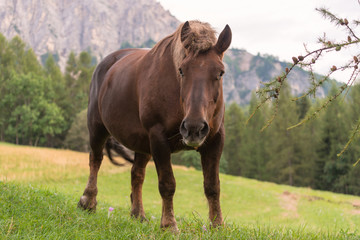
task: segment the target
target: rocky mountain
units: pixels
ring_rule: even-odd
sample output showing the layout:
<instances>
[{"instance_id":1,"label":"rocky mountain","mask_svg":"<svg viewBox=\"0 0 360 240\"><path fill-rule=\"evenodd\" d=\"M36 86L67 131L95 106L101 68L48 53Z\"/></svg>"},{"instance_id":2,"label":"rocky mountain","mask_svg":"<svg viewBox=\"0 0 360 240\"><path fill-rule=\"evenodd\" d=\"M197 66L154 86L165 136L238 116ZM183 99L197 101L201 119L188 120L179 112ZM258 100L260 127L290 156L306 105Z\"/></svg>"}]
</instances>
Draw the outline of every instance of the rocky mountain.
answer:
<instances>
[{"instance_id":1,"label":"rocky mountain","mask_svg":"<svg viewBox=\"0 0 360 240\"><path fill-rule=\"evenodd\" d=\"M291 64L279 61L276 57L268 55L252 55L245 50L233 49L229 49L224 58L227 70L225 76L223 86L225 99L227 103L235 102L241 105L249 103L251 95L251 92L259 88L261 82L266 82L279 75ZM305 92L310 86L309 77L307 72L299 68L295 68L288 76L293 95L297 96ZM316 97L322 97L326 96L330 88L330 84L323 84L325 85L317 90Z\"/></svg>"},{"instance_id":2,"label":"rocky mountain","mask_svg":"<svg viewBox=\"0 0 360 240\"><path fill-rule=\"evenodd\" d=\"M180 22L160 5L156 0L64 0L0 0L0 32L9 39L18 35L31 47L40 59L50 53L55 55L62 69L64 69L68 56L71 51L78 53L82 51L90 51L99 61L108 54L124 46L134 46L149 45L158 41L175 30ZM259 55L255 56L243 50L229 49L225 56L225 61L227 70L224 81L224 88L225 98L228 103L235 101L239 104L247 104L250 99L251 92L260 86L260 81L267 81L273 77L280 74L288 64L278 61L275 57ZM305 71L296 69L290 77L293 91L295 95L305 91L309 85ZM324 96L326 90L320 90L317 96Z\"/></svg>"},{"instance_id":3,"label":"rocky mountain","mask_svg":"<svg viewBox=\"0 0 360 240\"><path fill-rule=\"evenodd\" d=\"M18 35L33 48L34 52L39 56L46 54L49 52L58 56L60 61L60 66L64 67L68 55L72 50L76 53L86 50L91 50L91 53L99 59L115 50L119 49L121 45L128 42L135 45L139 45L149 40L157 41L174 31L179 24L179 21L167 11L155 0L60 0L0 0L0 32L9 39Z\"/></svg>"}]
</instances>

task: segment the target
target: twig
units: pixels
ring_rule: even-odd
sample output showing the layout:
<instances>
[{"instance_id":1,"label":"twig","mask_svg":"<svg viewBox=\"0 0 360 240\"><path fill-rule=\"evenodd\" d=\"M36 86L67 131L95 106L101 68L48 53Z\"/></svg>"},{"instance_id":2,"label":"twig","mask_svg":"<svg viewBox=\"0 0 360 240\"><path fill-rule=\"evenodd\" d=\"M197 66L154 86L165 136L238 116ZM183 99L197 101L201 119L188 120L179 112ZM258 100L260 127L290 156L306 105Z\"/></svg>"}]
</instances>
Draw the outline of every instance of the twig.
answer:
<instances>
[{"instance_id":1,"label":"twig","mask_svg":"<svg viewBox=\"0 0 360 240\"><path fill-rule=\"evenodd\" d=\"M340 95L341 95L343 91L347 88L347 85L345 84L339 89L341 89L338 93L329 98L324 104L311 114L307 117L303 119L303 120L296 124L287 128L287 130L290 130L299 126L300 126L316 116L319 112L325 109L326 109L327 106Z\"/></svg>"},{"instance_id":2,"label":"twig","mask_svg":"<svg viewBox=\"0 0 360 240\"><path fill-rule=\"evenodd\" d=\"M360 118L359 120L356 127L355 128L355 129L352 134L352 135L349 140L345 146L339 154L337 154L338 157L342 155L348 148L351 143L355 138L358 133L359 135L360 130L359 132L360 128ZM356 163L357 165L358 160Z\"/></svg>"}]
</instances>

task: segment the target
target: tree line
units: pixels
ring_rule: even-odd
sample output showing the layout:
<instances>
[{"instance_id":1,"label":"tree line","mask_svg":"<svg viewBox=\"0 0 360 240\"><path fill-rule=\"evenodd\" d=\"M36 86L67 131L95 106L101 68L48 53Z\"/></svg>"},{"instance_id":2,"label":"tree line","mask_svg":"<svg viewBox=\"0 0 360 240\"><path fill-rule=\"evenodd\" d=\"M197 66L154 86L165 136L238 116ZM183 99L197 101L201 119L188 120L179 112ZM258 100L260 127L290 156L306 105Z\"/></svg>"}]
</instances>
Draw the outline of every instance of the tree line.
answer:
<instances>
[{"instance_id":1,"label":"tree line","mask_svg":"<svg viewBox=\"0 0 360 240\"><path fill-rule=\"evenodd\" d=\"M226 140L224 154L228 164L228 173L256 179L297 186L303 186L343 193L360 195L360 167L353 165L360 156L359 139L351 145L346 153L339 157L338 156L346 143L352 130L352 125L360 116L359 106L360 102L360 85L355 85L348 96L335 100L322 115L305 125L291 130L286 129L298 123L313 109L318 107L325 99L318 99L312 102L307 97L298 102L290 101L295 97L290 94L289 86L285 86L277 104L269 104L250 120L246 126L244 122L249 116L236 105L231 105L228 109L226 116ZM265 125L270 113L277 111L277 116L270 127L261 132L260 129ZM258 103L257 97L253 96L249 108L249 112L253 112ZM329 94L334 94L338 87L334 85ZM234 119L234 112L238 116Z\"/></svg>"}]
</instances>

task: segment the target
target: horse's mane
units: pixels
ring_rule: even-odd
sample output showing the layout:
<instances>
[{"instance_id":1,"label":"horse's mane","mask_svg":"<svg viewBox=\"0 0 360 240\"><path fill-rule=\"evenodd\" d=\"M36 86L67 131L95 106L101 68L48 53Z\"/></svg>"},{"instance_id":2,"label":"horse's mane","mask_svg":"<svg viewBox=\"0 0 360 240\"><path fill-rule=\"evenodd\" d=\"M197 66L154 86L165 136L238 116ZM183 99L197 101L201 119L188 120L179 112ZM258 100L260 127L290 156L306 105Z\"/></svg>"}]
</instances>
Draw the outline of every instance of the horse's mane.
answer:
<instances>
[{"instance_id":1,"label":"horse's mane","mask_svg":"<svg viewBox=\"0 0 360 240\"><path fill-rule=\"evenodd\" d=\"M181 31L184 23L180 24L180 25L174 33L168 36L161 40L155 45L151 51L153 53L159 53L161 57L170 46L172 53L173 59L176 69L180 66L181 62L187 54L192 54L196 55L201 52L204 52L210 49L216 42L216 31L208 24L195 20L193 21L189 21L190 27L190 31L185 32L183 36L183 43L181 40Z\"/></svg>"}]
</instances>

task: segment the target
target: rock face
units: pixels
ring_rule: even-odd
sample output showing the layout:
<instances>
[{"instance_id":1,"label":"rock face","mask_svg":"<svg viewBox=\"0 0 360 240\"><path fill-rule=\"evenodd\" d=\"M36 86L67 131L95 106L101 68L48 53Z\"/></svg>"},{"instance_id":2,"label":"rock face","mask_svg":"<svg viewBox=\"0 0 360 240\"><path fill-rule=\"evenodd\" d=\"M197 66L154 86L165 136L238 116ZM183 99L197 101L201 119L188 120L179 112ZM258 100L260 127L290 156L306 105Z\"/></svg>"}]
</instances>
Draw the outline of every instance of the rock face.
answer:
<instances>
[{"instance_id":1,"label":"rock face","mask_svg":"<svg viewBox=\"0 0 360 240\"><path fill-rule=\"evenodd\" d=\"M40 56L49 52L55 54L59 54L60 66L64 67L68 56L71 51L77 53L85 50L89 50L99 59L120 48L122 44L128 42L134 45L139 45L149 40L157 41L174 31L180 22L160 5L156 0L60 0L0 0L0 32L5 35L8 39L18 35L33 48L35 53Z\"/></svg>"},{"instance_id":2,"label":"rock face","mask_svg":"<svg viewBox=\"0 0 360 240\"><path fill-rule=\"evenodd\" d=\"M267 82L275 77L280 75L290 64L289 63L281 62L275 57L266 55L265 56L257 55L255 56L244 50L235 49L231 49L226 52L224 59L226 67L226 72L223 83L224 96L227 103L235 102L241 105L248 104L251 96L251 92L259 88L261 82ZM306 91L310 86L309 77L307 72L299 68L295 68L288 76L293 96L298 96ZM320 88L319 88L316 94L317 97L324 97L330 89L330 84L325 84Z\"/></svg>"}]
</instances>

